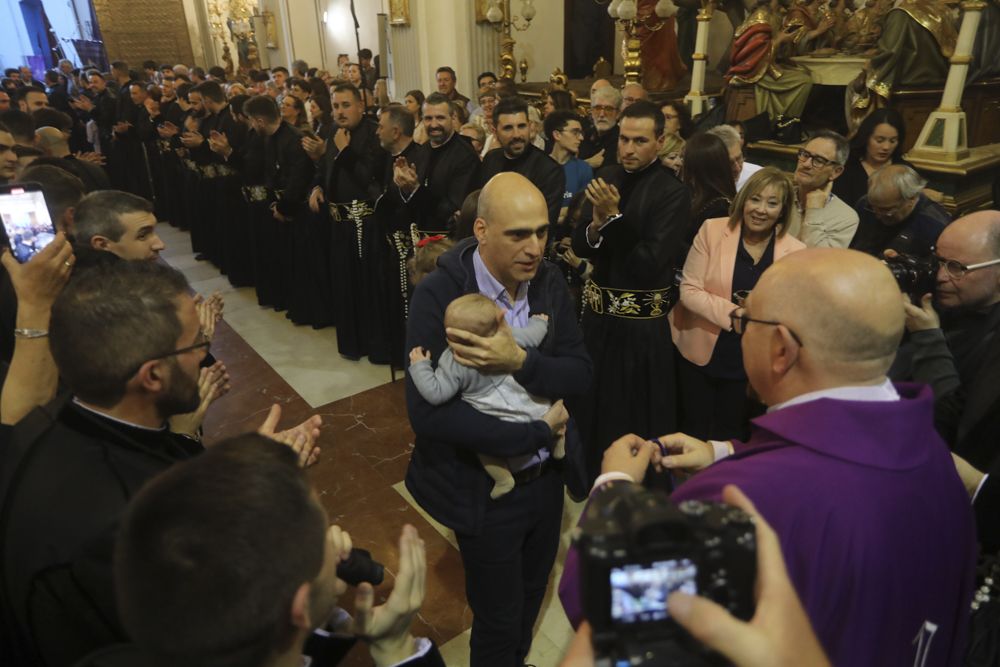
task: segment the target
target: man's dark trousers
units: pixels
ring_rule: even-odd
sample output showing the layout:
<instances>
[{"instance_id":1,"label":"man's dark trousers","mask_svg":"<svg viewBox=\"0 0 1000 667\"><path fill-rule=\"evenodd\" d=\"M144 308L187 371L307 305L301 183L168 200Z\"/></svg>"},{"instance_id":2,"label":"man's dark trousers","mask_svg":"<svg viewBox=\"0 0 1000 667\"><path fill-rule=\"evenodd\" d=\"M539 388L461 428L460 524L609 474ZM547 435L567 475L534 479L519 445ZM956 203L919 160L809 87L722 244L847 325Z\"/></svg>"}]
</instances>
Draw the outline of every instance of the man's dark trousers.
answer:
<instances>
[{"instance_id":1,"label":"man's dark trousers","mask_svg":"<svg viewBox=\"0 0 1000 667\"><path fill-rule=\"evenodd\" d=\"M532 642L532 631L542 603L559 544L563 502L563 480L555 469L550 468L538 478L524 484L517 484L512 491L488 504L483 524L490 527L479 535L456 534L465 570L467 599L474 615L471 649L471 665L521 666Z\"/></svg>"}]
</instances>

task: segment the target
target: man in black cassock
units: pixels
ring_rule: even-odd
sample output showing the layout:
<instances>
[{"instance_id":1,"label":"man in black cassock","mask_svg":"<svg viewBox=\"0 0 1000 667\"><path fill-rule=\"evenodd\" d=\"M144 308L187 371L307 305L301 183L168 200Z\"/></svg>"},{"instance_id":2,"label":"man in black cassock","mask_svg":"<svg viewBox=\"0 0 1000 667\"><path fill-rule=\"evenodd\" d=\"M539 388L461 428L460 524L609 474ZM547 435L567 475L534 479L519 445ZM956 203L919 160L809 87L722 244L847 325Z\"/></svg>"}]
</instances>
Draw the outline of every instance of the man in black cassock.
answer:
<instances>
[{"instance_id":1,"label":"man in black cassock","mask_svg":"<svg viewBox=\"0 0 1000 667\"><path fill-rule=\"evenodd\" d=\"M413 220L411 228L415 239L424 236L449 233L454 215L460 209L465 198L478 182L478 173L481 166L478 154L470 143L456 136L457 120L448 98L439 92L426 97L423 107L423 120L429 140L417 154L418 160L397 159L395 163L394 182L399 189Z\"/></svg>"},{"instance_id":2,"label":"man in black cassock","mask_svg":"<svg viewBox=\"0 0 1000 667\"><path fill-rule=\"evenodd\" d=\"M379 237L388 250L378 254L380 261L370 264L376 269L375 286L381 291L378 300L379 308L373 311L378 316L378 323L374 328L378 343L386 347L390 366L405 368L405 329L408 313L409 285L407 261L412 252L411 223L411 212L404 202L394 179L395 165L398 160L408 163L416 161L421 153L421 146L413 141L415 122L413 116L402 107L397 106L384 109L379 118L378 136L381 147L388 155L382 175L382 193L376 203L376 219Z\"/></svg>"},{"instance_id":3,"label":"man in black cassock","mask_svg":"<svg viewBox=\"0 0 1000 667\"><path fill-rule=\"evenodd\" d=\"M622 112L618 150L621 164L605 169L587 188L586 195L593 208L590 224L577 226L573 239L573 251L594 263L592 279L585 285L583 327L586 345L594 363L595 381L589 397L569 409L580 425L588 458L589 479L597 478L604 449L619 436L631 432L652 437L676 430L676 399L674 351L666 315L676 296L674 285L675 266L681 261L683 233L691 211L688 192L670 171L661 166L656 156L664 141L664 119L660 110L651 102L639 101Z\"/></svg>"},{"instance_id":4,"label":"man in black cassock","mask_svg":"<svg viewBox=\"0 0 1000 667\"><path fill-rule=\"evenodd\" d=\"M380 191L379 181L387 154L379 146L376 123L364 117L364 108L359 90L351 84L342 84L334 87L332 103L337 130L329 142L319 167L310 199L310 207L317 212L321 203L327 203L332 223L329 260L339 353L348 358L357 359L370 354L368 323L372 320L368 311L376 307L370 281L366 279L366 264L371 258L372 239L365 238L376 233L372 220L374 203ZM388 362L377 355L370 360L376 363Z\"/></svg>"},{"instance_id":5,"label":"man in black cassock","mask_svg":"<svg viewBox=\"0 0 1000 667\"><path fill-rule=\"evenodd\" d=\"M528 109L527 101L519 97L505 97L497 103L493 111L493 120L496 136L502 150L489 151L483 161L479 184L480 188L498 173L513 171L526 177L540 190L545 198L551 226L557 223L565 189L565 170L547 154L530 143Z\"/></svg>"},{"instance_id":6,"label":"man in black cassock","mask_svg":"<svg viewBox=\"0 0 1000 667\"><path fill-rule=\"evenodd\" d=\"M238 173L223 155L211 150L208 138L225 135L229 145L236 151L240 150L248 129L233 118L224 91L216 81L205 81L191 92L199 94L206 114L201 120L197 131L183 133L182 143L187 147L201 174L197 206L201 207L203 212L200 220L203 227L204 253L224 274L228 273L229 253L227 246L227 236L237 232L238 221L233 220L233 212L239 209L239 201L242 196Z\"/></svg>"}]
</instances>

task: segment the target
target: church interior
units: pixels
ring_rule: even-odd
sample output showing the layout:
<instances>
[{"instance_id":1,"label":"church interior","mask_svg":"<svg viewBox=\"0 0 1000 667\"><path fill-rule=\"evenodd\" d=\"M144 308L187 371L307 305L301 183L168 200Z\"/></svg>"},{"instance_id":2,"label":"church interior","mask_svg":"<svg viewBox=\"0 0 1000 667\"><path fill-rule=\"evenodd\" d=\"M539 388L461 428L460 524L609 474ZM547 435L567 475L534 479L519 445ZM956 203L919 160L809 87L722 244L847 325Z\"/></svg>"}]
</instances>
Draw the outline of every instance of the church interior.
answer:
<instances>
[{"instance_id":1,"label":"church interior","mask_svg":"<svg viewBox=\"0 0 1000 667\"><path fill-rule=\"evenodd\" d=\"M695 129L739 121L745 134L745 160L793 172L805 140L817 130L832 130L850 138L869 114L885 108L898 110L905 128L904 158L926 181L927 193L954 218L982 209L995 209L1000 191L1000 2L989 0L73 0L7 0L0 16L0 63L5 68L28 66L39 81L64 58L78 68L108 71L113 61L126 61L134 70L145 62L223 68L226 80L249 82L249 73L290 67L299 59L321 72L338 72L342 53L355 62L361 49L370 49L384 98L399 103L412 91L434 92L438 67L453 67L456 90L476 101L478 75L484 71L514 82L519 94L542 113L551 91L567 91L582 117L590 114L592 83L603 78L617 91L637 83L658 107L669 102L686 106ZM239 286L199 254L188 231L161 218L157 231L165 246L159 257L184 275L197 294L221 294L226 306L210 351L227 366L233 389L210 408L203 427L207 442L252 430L275 402L295 424L313 413L322 416L321 459L307 472L332 523L340 524L389 571L375 598L383 601L391 588L399 532L406 523L416 526L427 548L427 595L412 632L435 641L447 665L468 665L473 615L462 599L466 583L455 533L424 511L403 484L416 440L406 411L406 369L340 354L335 328L293 323L284 313L260 305L252 287ZM563 560L584 504L565 495L559 550L525 664L549 667L559 664L574 635L557 593ZM342 664L371 665L367 652L359 644Z\"/></svg>"}]
</instances>

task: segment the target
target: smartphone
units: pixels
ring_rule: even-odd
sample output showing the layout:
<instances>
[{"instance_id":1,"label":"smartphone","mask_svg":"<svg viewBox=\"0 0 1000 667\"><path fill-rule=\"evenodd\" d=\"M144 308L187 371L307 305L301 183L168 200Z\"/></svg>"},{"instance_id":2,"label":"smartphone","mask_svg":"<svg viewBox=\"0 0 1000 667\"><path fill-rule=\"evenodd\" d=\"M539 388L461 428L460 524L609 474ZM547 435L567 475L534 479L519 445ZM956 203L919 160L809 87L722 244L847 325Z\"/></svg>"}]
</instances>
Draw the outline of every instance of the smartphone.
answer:
<instances>
[{"instance_id":1,"label":"smartphone","mask_svg":"<svg viewBox=\"0 0 1000 667\"><path fill-rule=\"evenodd\" d=\"M24 264L54 240L56 232L47 208L40 184L33 182L7 184L0 186L0 212L7 243L16 260Z\"/></svg>"}]
</instances>

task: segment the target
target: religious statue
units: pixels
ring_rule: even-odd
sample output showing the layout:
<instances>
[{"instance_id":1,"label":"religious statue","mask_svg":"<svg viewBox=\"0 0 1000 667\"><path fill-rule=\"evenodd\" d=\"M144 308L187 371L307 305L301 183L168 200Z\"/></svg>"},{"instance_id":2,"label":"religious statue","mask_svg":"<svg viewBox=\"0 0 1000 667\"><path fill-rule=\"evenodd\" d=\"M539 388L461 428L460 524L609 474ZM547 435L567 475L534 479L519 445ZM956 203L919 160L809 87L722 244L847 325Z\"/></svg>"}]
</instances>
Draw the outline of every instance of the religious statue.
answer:
<instances>
[{"instance_id":1,"label":"religious statue","mask_svg":"<svg viewBox=\"0 0 1000 667\"><path fill-rule=\"evenodd\" d=\"M687 70L680 58L674 24L675 20L672 16L663 18L656 15L655 8L658 0L638 0L634 35L641 41L640 54L642 65L642 85L648 91L664 91L673 89L679 84Z\"/></svg>"},{"instance_id":2,"label":"religious statue","mask_svg":"<svg viewBox=\"0 0 1000 667\"><path fill-rule=\"evenodd\" d=\"M792 65L787 59L796 36L803 27L795 25L783 30L783 8L778 0L761 0L751 9L749 17L735 30L731 55L731 65L726 75L730 86L753 86L757 112L767 112L772 120L778 121L780 117L800 118L812 87L812 80L807 72Z\"/></svg>"},{"instance_id":3,"label":"religious statue","mask_svg":"<svg viewBox=\"0 0 1000 667\"><path fill-rule=\"evenodd\" d=\"M874 47L881 33L885 15L891 6L893 0L865 0L864 5L852 12L847 12L844 18L838 21L834 29L834 46L839 52L852 55L857 54L874 55Z\"/></svg>"},{"instance_id":4,"label":"religious statue","mask_svg":"<svg viewBox=\"0 0 1000 667\"><path fill-rule=\"evenodd\" d=\"M818 49L831 46L833 42L831 32L835 25L834 12L838 10L843 14L843 0L838 0L838 4L833 11L823 9L824 0L805 0L796 3L789 10L785 16L782 25L784 31L793 33L792 44L796 55L806 55Z\"/></svg>"},{"instance_id":5,"label":"religious statue","mask_svg":"<svg viewBox=\"0 0 1000 667\"><path fill-rule=\"evenodd\" d=\"M926 86L943 86L948 73L949 60L953 54L957 40L957 21L947 0L903 0L900 4L887 12L874 54L862 73L847 89L847 103L849 111L849 125L859 124L868 113L887 102L894 90L903 87Z\"/></svg>"}]
</instances>

